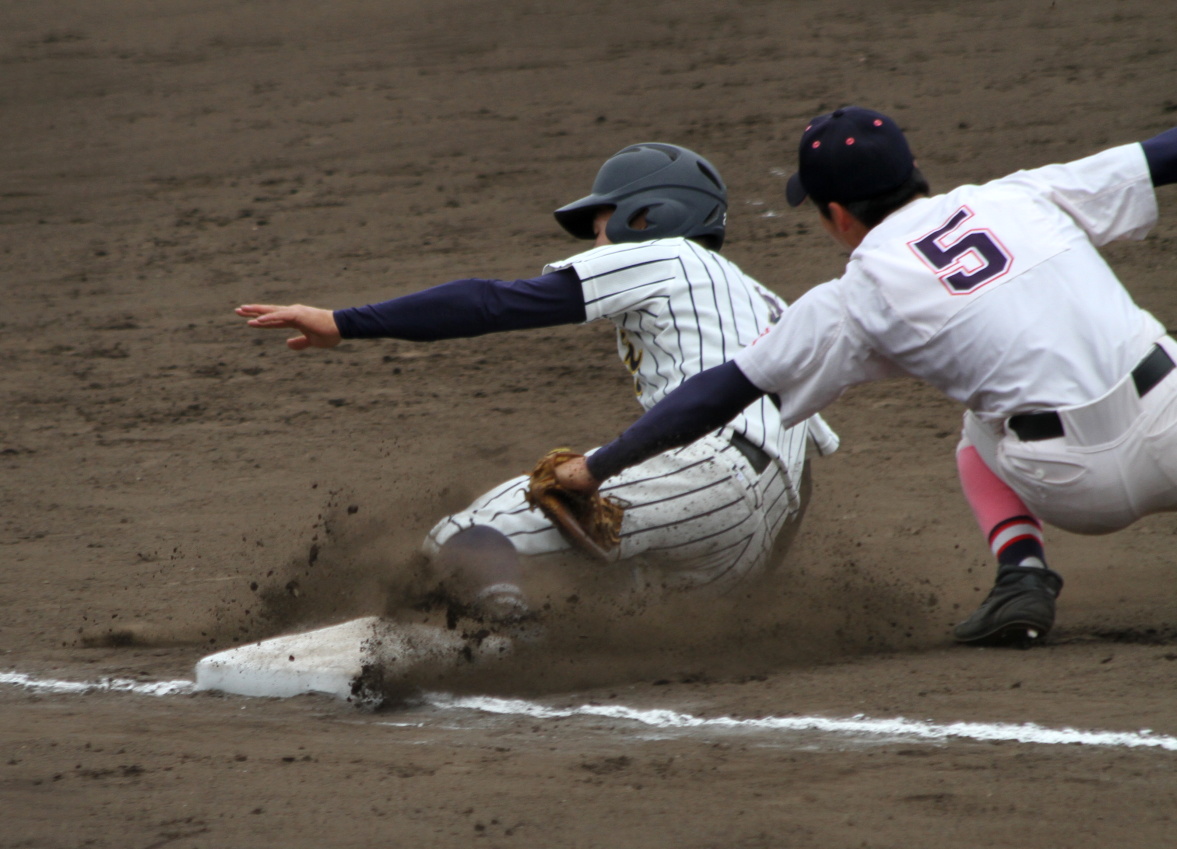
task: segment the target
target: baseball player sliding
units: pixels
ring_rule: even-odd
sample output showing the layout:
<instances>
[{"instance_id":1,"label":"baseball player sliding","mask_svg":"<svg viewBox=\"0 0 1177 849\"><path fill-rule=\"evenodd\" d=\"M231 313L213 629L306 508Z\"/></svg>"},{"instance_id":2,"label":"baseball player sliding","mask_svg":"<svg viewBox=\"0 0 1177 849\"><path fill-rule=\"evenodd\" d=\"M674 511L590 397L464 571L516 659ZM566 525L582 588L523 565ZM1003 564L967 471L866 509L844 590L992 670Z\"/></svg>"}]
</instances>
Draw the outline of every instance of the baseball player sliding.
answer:
<instances>
[{"instance_id":1,"label":"baseball player sliding","mask_svg":"<svg viewBox=\"0 0 1177 849\"><path fill-rule=\"evenodd\" d=\"M491 332L608 320L616 326L618 354L631 373L638 402L648 410L690 376L725 362L782 318L786 304L719 254L726 228L727 192L719 173L705 158L674 144L643 143L625 148L603 163L589 195L554 212L558 223L576 238L595 242L591 249L545 267L540 277L517 280L461 279L382 303L333 311L305 306L243 305L235 311L256 328L296 330L287 343L292 349L335 346L342 339L381 337L423 341L475 336ZM787 428L768 398L755 397L690 446L651 456L615 477L603 490L625 508L618 543L607 552L610 560L631 563L636 580L686 588L708 586L724 591L764 567L781 532L801 518L807 448L826 454L837 448L837 437L819 417L799 417ZM547 516L527 503L528 476L521 476L490 490L464 510L439 521L423 543L437 581L453 597L480 616L511 622L535 607L525 596L525 570L535 556L568 550L570 544Z\"/></svg>"},{"instance_id":2,"label":"baseball player sliding","mask_svg":"<svg viewBox=\"0 0 1177 849\"><path fill-rule=\"evenodd\" d=\"M805 420L857 383L898 375L918 376L967 407L956 459L964 492L999 564L995 586L976 612L955 628L956 640L977 644L1043 639L1053 625L1062 578L1046 565L1041 521L1078 533L1099 534L1121 529L1148 514L1177 509L1177 344L1158 320L1137 306L1096 249L1114 239L1143 238L1158 216L1154 187L1177 182L1177 129L1066 164L1051 165L932 197L902 133L889 117L867 109L848 107L814 118L801 137L798 172L788 180L787 197L794 207L810 199L835 243L852 251L843 276L815 287L795 302L768 334L726 363L689 379L617 439L588 458L573 460L556 470L560 485L585 492L635 462L709 432L768 392L778 396L784 425Z\"/></svg>"}]
</instances>

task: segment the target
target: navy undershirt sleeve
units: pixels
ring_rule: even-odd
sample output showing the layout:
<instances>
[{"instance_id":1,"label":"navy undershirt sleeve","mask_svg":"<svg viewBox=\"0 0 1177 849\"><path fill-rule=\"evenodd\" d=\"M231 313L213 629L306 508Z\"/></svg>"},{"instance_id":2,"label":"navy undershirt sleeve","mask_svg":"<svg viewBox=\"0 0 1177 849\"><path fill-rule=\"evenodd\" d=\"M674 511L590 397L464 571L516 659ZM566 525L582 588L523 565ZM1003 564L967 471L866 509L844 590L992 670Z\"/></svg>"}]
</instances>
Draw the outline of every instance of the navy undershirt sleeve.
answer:
<instances>
[{"instance_id":1,"label":"navy undershirt sleeve","mask_svg":"<svg viewBox=\"0 0 1177 849\"><path fill-rule=\"evenodd\" d=\"M1177 182L1177 128L1173 128L1158 135L1142 143L1149 167L1153 185L1157 187Z\"/></svg>"},{"instance_id":2,"label":"navy undershirt sleeve","mask_svg":"<svg viewBox=\"0 0 1177 849\"><path fill-rule=\"evenodd\" d=\"M688 444L725 425L748 406L765 394L750 381L733 360L695 375L688 379L647 412L616 439L588 457L588 469L598 481L602 481L622 470L651 458L669 449Z\"/></svg>"},{"instance_id":3,"label":"navy undershirt sleeve","mask_svg":"<svg viewBox=\"0 0 1177 849\"><path fill-rule=\"evenodd\" d=\"M577 273L569 267L536 278L511 281L484 279L460 279L381 303L333 311L342 338L393 338L414 341L430 341L477 336L494 332L583 323L586 319L583 291Z\"/></svg>"}]
</instances>

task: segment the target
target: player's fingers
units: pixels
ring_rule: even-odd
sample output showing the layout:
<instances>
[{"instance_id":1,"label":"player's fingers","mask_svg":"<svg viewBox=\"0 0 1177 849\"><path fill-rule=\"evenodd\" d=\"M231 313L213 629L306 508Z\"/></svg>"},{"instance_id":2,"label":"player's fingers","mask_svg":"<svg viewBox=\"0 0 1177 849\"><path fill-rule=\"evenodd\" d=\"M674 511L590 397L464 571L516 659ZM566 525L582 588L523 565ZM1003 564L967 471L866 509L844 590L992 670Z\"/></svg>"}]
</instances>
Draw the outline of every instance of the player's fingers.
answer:
<instances>
[{"instance_id":1,"label":"player's fingers","mask_svg":"<svg viewBox=\"0 0 1177 849\"><path fill-rule=\"evenodd\" d=\"M275 308L273 312L258 315L247 322L249 326L261 328L281 328L296 327L301 329L304 316L298 309L288 307Z\"/></svg>"},{"instance_id":2,"label":"player's fingers","mask_svg":"<svg viewBox=\"0 0 1177 849\"><path fill-rule=\"evenodd\" d=\"M277 329L287 328L296 326L295 322L279 317L266 317L262 318L252 319L246 323L252 327L258 328Z\"/></svg>"},{"instance_id":3,"label":"player's fingers","mask_svg":"<svg viewBox=\"0 0 1177 849\"><path fill-rule=\"evenodd\" d=\"M244 317L253 317L260 316L275 312L284 308L276 305L247 304L239 306L236 310L237 314Z\"/></svg>"},{"instance_id":4,"label":"player's fingers","mask_svg":"<svg viewBox=\"0 0 1177 849\"><path fill-rule=\"evenodd\" d=\"M289 348L296 351L303 350L310 346L310 340L305 334L287 339L286 343Z\"/></svg>"}]
</instances>

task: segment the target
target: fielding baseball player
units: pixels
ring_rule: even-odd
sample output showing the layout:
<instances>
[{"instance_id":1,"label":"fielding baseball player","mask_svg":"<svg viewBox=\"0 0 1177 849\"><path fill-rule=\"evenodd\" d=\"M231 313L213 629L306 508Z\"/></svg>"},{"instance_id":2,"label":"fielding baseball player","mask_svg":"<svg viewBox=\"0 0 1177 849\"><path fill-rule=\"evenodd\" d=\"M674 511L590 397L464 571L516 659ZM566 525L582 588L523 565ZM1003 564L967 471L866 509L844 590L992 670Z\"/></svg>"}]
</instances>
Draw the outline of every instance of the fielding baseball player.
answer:
<instances>
[{"instance_id":1,"label":"fielding baseball player","mask_svg":"<svg viewBox=\"0 0 1177 849\"><path fill-rule=\"evenodd\" d=\"M855 384L902 374L920 377L967 407L957 459L964 492L999 564L996 585L976 612L955 628L955 639L967 643L1041 640L1053 625L1062 578L1046 566L1041 521L1078 533L1099 534L1121 529L1149 513L1177 510L1177 344L1158 320L1136 305L1096 249L1117 238L1143 238L1158 216L1154 187L1177 181L1177 129L1066 164L1050 165L931 198L903 134L890 117L852 106L814 119L802 135L798 171L787 183L788 200L795 206L811 198L834 241L852 251L843 276L807 291L763 338L727 363L691 379L607 447L559 468L558 481L569 489L585 491L643 457L709 431L765 393L777 394L784 425L805 420Z\"/></svg>"},{"instance_id":2,"label":"fielding baseball player","mask_svg":"<svg viewBox=\"0 0 1177 849\"><path fill-rule=\"evenodd\" d=\"M616 326L618 353L631 374L638 402L647 410L692 375L726 361L776 323L786 311L784 302L719 254L726 233L727 191L715 167L692 151L670 144L648 143L627 147L603 163L589 195L554 212L558 223L576 238L595 241L594 248L546 266L541 277L511 281L479 279L458 280L382 303L332 311L303 306L244 305L236 311L257 328L293 328L301 334L287 341L290 348L330 347L345 339L381 337L423 341L475 336L489 332L609 320ZM803 471L809 445L822 455L837 449L837 437L818 416L786 428L769 398L755 398L695 444L655 456L616 477L603 491L625 506L619 542L609 553L610 560L631 562L638 582L649 582L654 569L662 586L730 588L766 564L781 530L801 516ZM423 544L441 582L451 594L488 617L510 619L529 609L521 585L523 558L568 550L570 544L547 516L527 504L528 476L521 476L490 490L464 510L439 521Z\"/></svg>"}]
</instances>

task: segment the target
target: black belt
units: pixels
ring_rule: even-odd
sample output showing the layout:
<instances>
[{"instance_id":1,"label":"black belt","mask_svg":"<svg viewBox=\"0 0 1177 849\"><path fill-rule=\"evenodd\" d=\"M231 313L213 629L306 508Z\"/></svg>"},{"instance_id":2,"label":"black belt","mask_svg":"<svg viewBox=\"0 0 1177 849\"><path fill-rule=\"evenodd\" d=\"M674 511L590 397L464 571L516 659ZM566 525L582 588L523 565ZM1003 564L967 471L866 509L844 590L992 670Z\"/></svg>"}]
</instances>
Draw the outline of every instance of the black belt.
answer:
<instances>
[{"instance_id":1,"label":"black belt","mask_svg":"<svg viewBox=\"0 0 1177 849\"><path fill-rule=\"evenodd\" d=\"M1011 430L1023 441L1036 441L1060 437L1064 435L1064 429L1060 416L1054 411L1021 414L1010 417L1008 423ZM1173 361L1165 350L1156 344L1152 350L1136 367L1131 373L1138 396L1143 397L1173 370L1175 366Z\"/></svg>"},{"instance_id":2,"label":"black belt","mask_svg":"<svg viewBox=\"0 0 1177 849\"><path fill-rule=\"evenodd\" d=\"M771 461L771 456L761 448L755 445L743 435L738 433L733 433L730 442L748 461L758 475L763 474Z\"/></svg>"}]
</instances>

